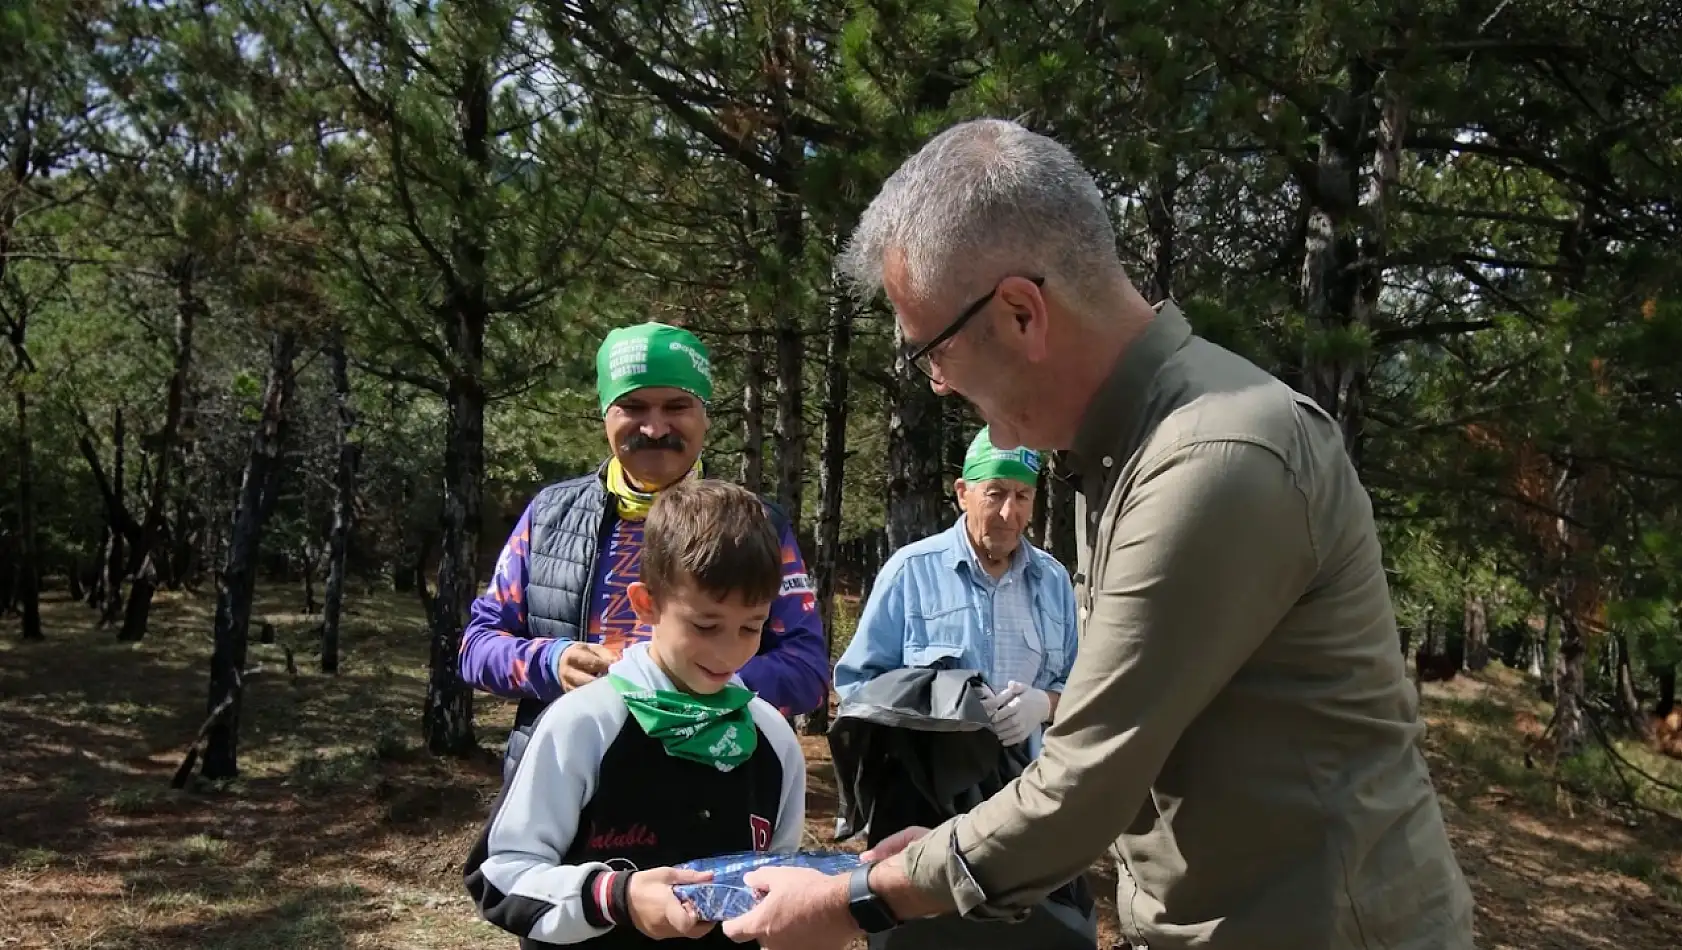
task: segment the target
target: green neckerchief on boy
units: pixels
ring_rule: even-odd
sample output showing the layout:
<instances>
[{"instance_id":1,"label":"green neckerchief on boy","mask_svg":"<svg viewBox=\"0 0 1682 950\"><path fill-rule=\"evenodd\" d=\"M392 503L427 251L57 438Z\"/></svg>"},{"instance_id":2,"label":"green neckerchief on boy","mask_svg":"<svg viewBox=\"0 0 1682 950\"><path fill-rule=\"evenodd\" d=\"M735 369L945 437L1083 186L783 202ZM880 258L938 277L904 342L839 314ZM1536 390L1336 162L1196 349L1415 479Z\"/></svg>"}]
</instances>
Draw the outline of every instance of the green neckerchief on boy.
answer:
<instances>
[{"instance_id":1,"label":"green neckerchief on boy","mask_svg":"<svg viewBox=\"0 0 1682 950\"><path fill-rule=\"evenodd\" d=\"M615 674L608 676L632 714L646 734L662 743L668 754L713 766L721 771L729 771L751 758L757 744L758 732L749 704L755 695L749 689L732 684L711 696L695 696L675 690L655 690L643 688Z\"/></svg>"}]
</instances>

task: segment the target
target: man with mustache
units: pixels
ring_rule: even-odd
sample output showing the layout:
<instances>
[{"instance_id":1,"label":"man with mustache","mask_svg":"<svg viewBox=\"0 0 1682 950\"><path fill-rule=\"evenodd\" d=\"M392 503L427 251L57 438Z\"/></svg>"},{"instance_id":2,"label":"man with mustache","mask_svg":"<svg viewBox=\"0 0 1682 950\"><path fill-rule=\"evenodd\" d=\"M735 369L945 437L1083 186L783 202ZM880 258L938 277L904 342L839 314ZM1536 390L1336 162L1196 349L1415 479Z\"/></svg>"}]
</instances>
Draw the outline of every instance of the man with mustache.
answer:
<instances>
[{"instance_id":1,"label":"man with mustache","mask_svg":"<svg viewBox=\"0 0 1682 950\"><path fill-rule=\"evenodd\" d=\"M612 457L595 471L540 490L516 524L500 556L488 589L474 602L459 661L460 676L478 689L520 701L504 764L505 777L512 772L539 714L554 699L601 676L627 645L649 639L650 632L631 608L627 589L640 578L644 518L660 490L698 475L712 389L710 357L702 343L685 329L651 322L610 331L597 353L598 396ZM786 715L808 713L828 698L829 668L812 585L787 516L767 502L782 545L783 581L756 655L739 673L746 686Z\"/></svg>"}]
</instances>

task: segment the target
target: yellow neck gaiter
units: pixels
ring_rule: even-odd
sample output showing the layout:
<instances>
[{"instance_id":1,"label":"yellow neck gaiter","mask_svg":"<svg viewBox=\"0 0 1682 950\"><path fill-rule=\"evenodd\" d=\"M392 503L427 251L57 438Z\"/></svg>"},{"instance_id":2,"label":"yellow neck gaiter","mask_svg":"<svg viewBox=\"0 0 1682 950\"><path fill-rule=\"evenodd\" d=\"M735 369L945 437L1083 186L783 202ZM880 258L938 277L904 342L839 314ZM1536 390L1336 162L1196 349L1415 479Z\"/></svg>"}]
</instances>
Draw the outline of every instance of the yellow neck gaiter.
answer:
<instances>
[{"instance_id":1,"label":"yellow neck gaiter","mask_svg":"<svg viewBox=\"0 0 1682 950\"><path fill-rule=\"evenodd\" d=\"M618 517L628 520L641 520L646 517L658 493L640 491L632 486L618 458L611 458L606 473L606 489L614 497ZM698 458L695 464L682 480L700 477L702 466Z\"/></svg>"}]
</instances>

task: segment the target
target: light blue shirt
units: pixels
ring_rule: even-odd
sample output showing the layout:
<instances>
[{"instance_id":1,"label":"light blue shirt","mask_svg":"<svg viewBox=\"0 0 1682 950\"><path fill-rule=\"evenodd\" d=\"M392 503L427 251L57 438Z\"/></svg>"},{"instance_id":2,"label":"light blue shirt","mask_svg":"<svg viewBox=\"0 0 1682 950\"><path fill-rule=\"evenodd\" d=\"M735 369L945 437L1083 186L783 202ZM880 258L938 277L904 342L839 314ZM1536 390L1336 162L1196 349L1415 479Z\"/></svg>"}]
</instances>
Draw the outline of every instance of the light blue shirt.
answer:
<instances>
[{"instance_id":1,"label":"light blue shirt","mask_svg":"<svg viewBox=\"0 0 1682 950\"><path fill-rule=\"evenodd\" d=\"M979 567L961 517L951 529L901 548L891 556L878 575L852 639L836 666L833 684L844 702L860 685L890 670L918 667L978 670L995 690L1012 678L1049 692L1061 692L1074 662L1078 640L1074 591L1067 570L1050 555L1023 541L1006 576L996 582ZM1007 601L1021 593L1027 614L1025 618Z\"/></svg>"}]
</instances>

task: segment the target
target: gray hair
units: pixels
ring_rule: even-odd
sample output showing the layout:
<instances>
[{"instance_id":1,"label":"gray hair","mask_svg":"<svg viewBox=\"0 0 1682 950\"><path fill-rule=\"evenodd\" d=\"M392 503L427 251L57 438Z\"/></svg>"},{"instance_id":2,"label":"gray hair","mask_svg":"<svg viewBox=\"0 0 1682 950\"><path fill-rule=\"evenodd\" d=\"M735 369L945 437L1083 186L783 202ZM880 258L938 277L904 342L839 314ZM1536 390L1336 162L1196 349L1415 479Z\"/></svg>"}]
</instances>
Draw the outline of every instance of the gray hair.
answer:
<instances>
[{"instance_id":1,"label":"gray hair","mask_svg":"<svg viewBox=\"0 0 1682 950\"><path fill-rule=\"evenodd\" d=\"M1122 269L1115 251L1115 234L1102 196L1090 174L1067 148L1012 121L981 119L958 124L937 135L895 171L862 216L836 266L857 297L870 300L881 289L884 257L891 248L904 254L910 293L917 300L949 302L960 295L985 293L982 283L1014 275L1055 279L1082 304L1092 301Z\"/></svg>"}]
</instances>

